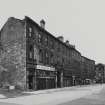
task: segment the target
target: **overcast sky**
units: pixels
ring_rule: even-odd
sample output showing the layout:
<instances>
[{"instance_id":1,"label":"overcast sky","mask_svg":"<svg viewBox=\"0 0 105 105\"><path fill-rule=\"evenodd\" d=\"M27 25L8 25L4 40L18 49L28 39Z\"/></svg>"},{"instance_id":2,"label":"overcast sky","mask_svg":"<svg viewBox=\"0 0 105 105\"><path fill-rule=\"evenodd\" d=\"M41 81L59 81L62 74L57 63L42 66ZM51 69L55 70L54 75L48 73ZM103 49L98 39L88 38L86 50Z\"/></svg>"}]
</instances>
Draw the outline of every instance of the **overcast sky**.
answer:
<instances>
[{"instance_id":1,"label":"overcast sky","mask_svg":"<svg viewBox=\"0 0 105 105\"><path fill-rule=\"evenodd\" d=\"M102 62L100 63L105 63L105 47L104 49L105 41L105 0L0 0L0 15L1 13L0 20L0 29L9 17L14 17L18 18L23 19L26 14L28 16L35 20L38 24L42 18L45 19L46 23L46 29L55 36L63 35L65 39L70 41L70 43L76 45L76 47L82 54L82 55L92 59L96 61L96 63Z\"/></svg>"}]
</instances>

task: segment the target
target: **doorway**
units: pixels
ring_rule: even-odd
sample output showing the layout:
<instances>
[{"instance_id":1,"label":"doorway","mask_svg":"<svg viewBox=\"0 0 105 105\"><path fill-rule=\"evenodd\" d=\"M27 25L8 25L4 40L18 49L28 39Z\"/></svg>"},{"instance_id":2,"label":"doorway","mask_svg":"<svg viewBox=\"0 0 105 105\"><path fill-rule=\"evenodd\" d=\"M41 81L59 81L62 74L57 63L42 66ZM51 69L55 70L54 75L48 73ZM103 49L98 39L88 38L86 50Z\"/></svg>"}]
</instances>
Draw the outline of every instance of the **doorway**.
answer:
<instances>
[{"instance_id":1,"label":"doorway","mask_svg":"<svg viewBox=\"0 0 105 105\"><path fill-rule=\"evenodd\" d=\"M27 72L27 88L31 90L33 90L35 86L34 87L35 83L34 84L35 80L34 81L35 77L35 74L34 76L35 72L34 69L28 69Z\"/></svg>"},{"instance_id":2,"label":"doorway","mask_svg":"<svg viewBox=\"0 0 105 105\"><path fill-rule=\"evenodd\" d=\"M33 89L33 77L34 76L30 75L28 77L28 85L29 89Z\"/></svg>"}]
</instances>

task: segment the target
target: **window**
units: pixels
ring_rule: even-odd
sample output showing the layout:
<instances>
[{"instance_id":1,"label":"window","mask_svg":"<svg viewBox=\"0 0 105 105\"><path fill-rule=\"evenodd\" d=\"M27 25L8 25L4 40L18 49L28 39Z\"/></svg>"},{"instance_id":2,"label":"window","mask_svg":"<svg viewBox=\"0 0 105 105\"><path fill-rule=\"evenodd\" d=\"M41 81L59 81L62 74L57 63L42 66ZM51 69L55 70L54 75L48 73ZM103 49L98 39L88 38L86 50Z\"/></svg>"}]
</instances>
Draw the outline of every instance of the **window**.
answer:
<instances>
[{"instance_id":1,"label":"window","mask_svg":"<svg viewBox=\"0 0 105 105\"><path fill-rule=\"evenodd\" d=\"M63 55L65 52L65 48L66 47L62 46L62 51Z\"/></svg>"},{"instance_id":2,"label":"window","mask_svg":"<svg viewBox=\"0 0 105 105\"><path fill-rule=\"evenodd\" d=\"M54 40L52 38L50 41L50 45L51 49L54 49Z\"/></svg>"},{"instance_id":3,"label":"window","mask_svg":"<svg viewBox=\"0 0 105 105\"><path fill-rule=\"evenodd\" d=\"M30 26L29 28L29 32L31 33L32 32L32 28Z\"/></svg>"},{"instance_id":4,"label":"window","mask_svg":"<svg viewBox=\"0 0 105 105\"><path fill-rule=\"evenodd\" d=\"M45 44L48 45L48 37L46 36L44 40L45 40Z\"/></svg>"},{"instance_id":5,"label":"window","mask_svg":"<svg viewBox=\"0 0 105 105\"><path fill-rule=\"evenodd\" d=\"M46 51L46 56L45 54L46 58L48 57L48 53Z\"/></svg>"},{"instance_id":6,"label":"window","mask_svg":"<svg viewBox=\"0 0 105 105\"><path fill-rule=\"evenodd\" d=\"M45 53L46 64L49 64L49 58L47 50Z\"/></svg>"},{"instance_id":7,"label":"window","mask_svg":"<svg viewBox=\"0 0 105 105\"><path fill-rule=\"evenodd\" d=\"M59 53L60 51L60 44L58 44L58 48L57 49Z\"/></svg>"},{"instance_id":8,"label":"window","mask_svg":"<svg viewBox=\"0 0 105 105\"><path fill-rule=\"evenodd\" d=\"M43 59L43 53L41 49L39 51L39 62L42 63Z\"/></svg>"},{"instance_id":9,"label":"window","mask_svg":"<svg viewBox=\"0 0 105 105\"><path fill-rule=\"evenodd\" d=\"M71 61L70 58L68 63L71 64Z\"/></svg>"},{"instance_id":10,"label":"window","mask_svg":"<svg viewBox=\"0 0 105 105\"><path fill-rule=\"evenodd\" d=\"M38 42L41 43L41 34L39 32L38 37Z\"/></svg>"},{"instance_id":11,"label":"window","mask_svg":"<svg viewBox=\"0 0 105 105\"><path fill-rule=\"evenodd\" d=\"M62 59L62 63L64 66L65 62L64 58L62 58Z\"/></svg>"},{"instance_id":12,"label":"window","mask_svg":"<svg viewBox=\"0 0 105 105\"><path fill-rule=\"evenodd\" d=\"M33 59L32 58L32 52L30 50L29 54L29 58Z\"/></svg>"},{"instance_id":13,"label":"window","mask_svg":"<svg viewBox=\"0 0 105 105\"><path fill-rule=\"evenodd\" d=\"M37 58L37 49L34 45L34 60L38 59Z\"/></svg>"},{"instance_id":14,"label":"window","mask_svg":"<svg viewBox=\"0 0 105 105\"><path fill-rule=\"evenodd\" d=\"M32 29L33 28L29 27L29 35L31 38L32 34Z\"/></svg>"},{"instance_id":15,"label":"window","mask_svg":"<svg viewBox=\"0 0 105 105\"><path fill-rule=\"evenodd\" d=\"M50 54L50 61L52 65L53 63L54 56L52 52Z\"/></svg>"},{"instance_id":16,"label":"window","mask_svg":"<svg viewBox=\"0 0 105 105\"><path fill-rule=\"evenodd\" d=\"M64 47L64 53L66 56L66 47Z\"/></svg>"},{"instance_id":17,"label":"window","mask_svg":"<svg viewBox=\"0 0 105 105\"><path fill-rule=\"evenodd\" d=\"M32 56L33 52L33 47L34 46L30 45L29 50L29 58L33 59L32 58L33 54Z\"/></svg>"}]
</instances>

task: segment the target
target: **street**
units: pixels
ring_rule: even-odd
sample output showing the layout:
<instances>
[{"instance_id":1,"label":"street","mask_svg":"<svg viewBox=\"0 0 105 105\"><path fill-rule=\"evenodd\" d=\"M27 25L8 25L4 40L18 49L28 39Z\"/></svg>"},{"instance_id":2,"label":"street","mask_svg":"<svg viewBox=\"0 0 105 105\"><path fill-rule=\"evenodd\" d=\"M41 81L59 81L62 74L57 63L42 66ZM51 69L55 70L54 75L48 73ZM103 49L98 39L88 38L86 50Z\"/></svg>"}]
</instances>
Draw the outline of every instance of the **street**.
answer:
<instances>
[{"instance_id":1,"label":"street","mask_svg":"<svg viewBox=\"0 0 105 105\"><path fill-rule=\"evenodd\" d=\"M89 85L87 86L79 86L67 88L59 89L45 90L41 91L27 92L25 92L29 95L25 95L13 98L7 98L4 96L0 95L0 103L1 101L0 105L105 105L104 102L105 104L105 85Z\"/></svg>"},{"instance_id":2,"label":"street","mask_svg":"<svg viewBox=\"0 0 105 105\"><path fill-rule=\"evenodd\" d=\"M82 98L75 100L71 101L61 104L58 105L105 105L105 86L104 88L101 92L92 94L93 95L86 96Z\"/></svg>"},{"instance_id":3,"label":"street","mask_svg":"<svg viewBox=\"0 0 105 105\"><path fill-rule=\"evenodd\" d=\"M19 104L10 103L0 102L0 105L17 105Z\"/></svg>"}]
</instances>

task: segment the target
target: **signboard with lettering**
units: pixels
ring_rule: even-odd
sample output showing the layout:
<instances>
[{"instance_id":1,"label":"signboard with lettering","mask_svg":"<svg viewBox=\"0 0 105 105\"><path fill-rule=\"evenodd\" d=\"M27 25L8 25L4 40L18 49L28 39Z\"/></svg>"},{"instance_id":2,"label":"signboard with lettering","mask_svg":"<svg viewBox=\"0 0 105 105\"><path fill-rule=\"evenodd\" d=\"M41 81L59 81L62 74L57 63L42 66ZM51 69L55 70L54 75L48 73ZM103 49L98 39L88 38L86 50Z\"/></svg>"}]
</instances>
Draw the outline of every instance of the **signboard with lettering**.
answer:
<instances>
[{"instance_id":1,"label":"signboard with lettering","mask_svg":"<svg viewBox=\"0 0 105 105\"><path fill-rule=\"evenodd\" d=\"M51 71L55 71L55 68L54 67L50 67L41 65L36 65L36 69L44 70Z\"/></svg>"}]
</instances>

